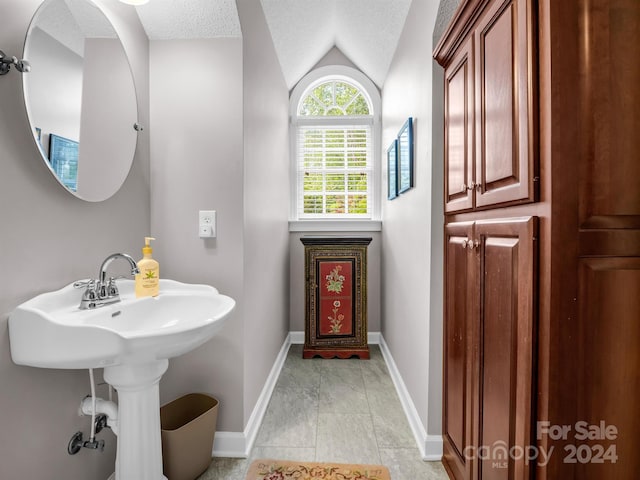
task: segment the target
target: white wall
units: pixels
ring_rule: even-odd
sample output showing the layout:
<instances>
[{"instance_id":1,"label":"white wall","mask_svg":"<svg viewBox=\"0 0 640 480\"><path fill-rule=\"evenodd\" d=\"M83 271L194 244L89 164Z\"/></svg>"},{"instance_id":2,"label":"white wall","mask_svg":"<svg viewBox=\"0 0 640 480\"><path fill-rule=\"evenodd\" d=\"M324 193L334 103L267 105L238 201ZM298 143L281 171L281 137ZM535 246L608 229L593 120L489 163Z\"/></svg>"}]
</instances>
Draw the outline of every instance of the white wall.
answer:
<instances>
[{"instance_id":1,"label":"white wall","mask_svg":"<svg viewBox=\"0 0 640 480\"><path fill-rule=\"evenodd\" d=\"M222 331L208 343L181 357L172 360L160 386L162 404L190 392L212 393L220 402L218 430L243 431L243 409L244 343L245 339L243 273L244 269L243 118L243 96L242 41L239 37L202 40L159 40L150 42L151 190L151 235L155 237L154 257L160 262L160 276L186 282L211 284L237 301L236 308ZM198 210L217 210L217 237L213 239L199 239L198 234Z\"/></svg>"},{"instance_id":2,"label":"white wall","mask_svg":"<svg viewBox=\"0 0 640 480\"><path fill-rule=\"evenodd\" d=\"M383 114L383 138L382 151L386 149L408 117L414 117L415 187L392 201L383 201L382 264L382 332L427 433L427 454L434 454L440 444L441 420L442 316L438 312L442 304L441 289L442 276L441 251L433 240L442 235L442 196L432 187L440 182L438 160L433 164L432 109L432 33L438 4L427 0L413 0L401 38L382 92ZM386 180L386 161L384 165Z\"/></svg>"},{"instance_id":3,"label":"white wall","mask_svg":"<svg viewBox=\"0 0 640 480\"><path fill-rule=\"evenodd\" d=\"M237 4L243 33L244 99L244 280L245 309L244 418L246 425L289 329L288 292L289 287L288 224L289 200L288 178L289 174L288 91L260 2L253 0L238 0Z\"/></svg>"},{"instance_id":4,"label":"white wall","mask_svg":"<svg viewBox=\"0 0 640 480\"><path fill-rule=\"evenodd\" d=\"M3 423L0 432L0 479L40 479L59 478L78 480L107 478L112 471L115 457L115 438L108 430L99 435L108 442L104 453L85 450L74 456L68 455L66 450L69 439L78 430L89 432L89 419L77 415L78 403L90 391L87 371L51 370L17 366L11 362L7 324L8 314L20 303L37 294L61 287L78 279L96 275L101 261L109 254L118 251L133 253L149 226L148 137L140 136L133 167L122 188L115 196L102 203L88 203L77 199L60 186L43 162L33 140L22 99L21 75L13 69L0 79L2 106L0 110L0 163L2 167L0 183L0 417ZM148 122L148 45L135 11L118 2L105 0L104 4L133 61L141 122ZM3 0L0 4L0 18L11 19L0 27L0 46L7 55L21 56L25 32L40 0Z\"/></svg>"}]
</instances>

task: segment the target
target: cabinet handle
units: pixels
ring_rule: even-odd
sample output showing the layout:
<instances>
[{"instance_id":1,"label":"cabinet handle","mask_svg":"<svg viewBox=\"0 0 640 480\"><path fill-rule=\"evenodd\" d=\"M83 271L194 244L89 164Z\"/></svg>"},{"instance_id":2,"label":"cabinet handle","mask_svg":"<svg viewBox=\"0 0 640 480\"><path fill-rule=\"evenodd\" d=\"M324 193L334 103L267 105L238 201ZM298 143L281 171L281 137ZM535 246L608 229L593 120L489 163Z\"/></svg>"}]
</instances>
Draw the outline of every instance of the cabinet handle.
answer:
<instances>
[{"instance_id":1,"label":"cabinet handle","mask_svg":"<svg viewBox=\"0 0 640 480\"><path fill-rule=\"evenodd\" d=\"M473 191L476 187L476 186L475 182L472 181L469 185L467 189L469 191Z\"/></svg>"},{"instance_id":2,"label":"cabinet handle","mask_svg":"<svg viewBox=\"0 0 640 480\"><path fill-rule=\"evenodd\" d=\"M462 242L462 248L464 249L469 248L469 250L473 250L475 248L479 246L479 241L477 240L464 239Z\"/></svg>"}]
</instances>

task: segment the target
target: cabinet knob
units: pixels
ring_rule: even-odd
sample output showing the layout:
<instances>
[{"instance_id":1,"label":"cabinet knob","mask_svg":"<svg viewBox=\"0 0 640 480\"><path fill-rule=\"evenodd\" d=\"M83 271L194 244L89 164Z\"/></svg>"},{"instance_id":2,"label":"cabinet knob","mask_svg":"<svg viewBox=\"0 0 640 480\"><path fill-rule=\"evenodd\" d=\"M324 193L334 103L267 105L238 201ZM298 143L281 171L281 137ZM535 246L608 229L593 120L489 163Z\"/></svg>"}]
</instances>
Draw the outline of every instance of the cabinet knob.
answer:
<instances>
[{"instance_id":1,"label":"cabinet knob","mask_svg":"<svg viewBox=\"0 0 640 480\"><path fill-rule=\"evenodd\" d=\"M461 189L463 192L467 190L467 186L466 184L462 184Z\"/></svg>"},{"instance_id":2,"label":"cabinet knob","mask_svg":"<svg viewBox=\"0 0 640 480\"><path fill-rule=\"evenodd\" d=\"M462 248L469 248L469 250L472 250L480 245L478 240L474 240L466 239L462 241Z\"/></svg>"},{"instance_id":3,"label":"cabinet knob","mask_svg":"<svg viewBox=\"0 0 640 480\"><path fill-rule=\"evenodd\" d=\"M476 188L476 186L475 182L472 181L469 185L467 189L467 190L472 191Z\"/></svg>"}]
</instances>

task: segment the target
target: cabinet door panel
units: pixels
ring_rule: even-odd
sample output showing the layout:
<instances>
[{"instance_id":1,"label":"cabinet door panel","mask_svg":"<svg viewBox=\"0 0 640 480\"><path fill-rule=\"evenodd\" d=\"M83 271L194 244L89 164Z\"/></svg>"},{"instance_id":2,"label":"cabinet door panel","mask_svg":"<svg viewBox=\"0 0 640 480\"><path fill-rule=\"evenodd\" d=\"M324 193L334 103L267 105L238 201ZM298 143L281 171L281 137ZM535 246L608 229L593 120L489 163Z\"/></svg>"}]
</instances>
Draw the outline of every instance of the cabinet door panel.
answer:
<instances>
[{"instance_id":1,"label":"cabinet door panel","mask_svg":"<svg viewBox=\"0 0 640 480\"><path fill-rule=\"evenodd\" d=\"M580 321L576 332L575 347L579 356L580 369L574 373L578 376L578 391L576 397L578 412L577 418L587 424L600 426L602 421L610 428L615 427L617 433L606 438L588 439L572 439L577 448L596 453L598 447L617 455L617 461L613 463L611 455L602 462L578 463L576 477L585 480L616 479L623 480L637 479L640 468L640 436L640 417L638 413L638 400L640 392L640 351L638 344L640 337L640 322L638 315L640 308L640 257L581 258L579 266Z\"/></svg>"},{"instance_id":2,"label":"cabinet door panel","mask_svg":"<svg viewBox=\"0 0 640 480\"><path fill-rule=\"evenodd\" d=\"M578 122L576 128L582 140L579 145L573 145L578 159L580 185L580 219L582 228L637 228L640 220L640 189L637 184L640 173L640 118L638 111L640 105L640 67L638 46L640 42L640 2L636 0L593 0L584 4L583 18L580 23L581 31L576 33L583 40L579 45L576 82L571 84L579 98L580 111L576 118Z\"/></svg>"},{"instance_id":3,"label":"cabinet door panel","mask_svg":"<svg viewBox=\"0 0 640 480\"><path fill-rule=\"evenodd\" d=\"M476 222L475 235L480 242L480 248L477 254L480 258L480 314L478 327L479 349L477 361L480 367L479 378L479 413L477 445L484 446L491 452L490 458L478 462L476 478L487 480L528 479L531 472L522 459L499 456L500 448L508 450L515 446L524 448L534 444L531 437L532 407L533 401L532 392L534 365L533 347L534 329L533 303L534 299L535 259L534 242L536 219L530 217L506 222Z\"/></svg>"},{"instance_id":4,"label":"cabinet door panel","mask_svg":"<svg viewBox=\"0 0 640 480\"><path fill-rule=\"evenodd\" d=\"M533 177L535 156L531 153L534 142L531 102L530 72L531 68L530 37L532 31L529 1L525 0L509 0L505 2L494 2L480 20L475 32L476 116L476 135L475 179L479 186L475 199L477 207L509 202L534 201Z\"/></svg>"},{"instance_id":5,"label":"cabinet door panel","mask_svg":"<svg viewBox=\"0 0 640 480\"><path fill-rule=\"evenodd\" d=\"M445 267L446 283L445 293L444 372L444 412L443 421L444 443L444 460L456 479L469 478L470 466L464 455L465 448L472 443L472 372L473 342L472 319L474 315L472 292L477 289L472 261L473 257L466 246L466 242L472 237L472 224L468 223L448 224L446 230L446 263Z\"/></svg>"},{"instance_id":6,"label":"cabinet door panel","mask_svg":"<svg viewBox=\"0 0 640 480\"><path fill-rule=\"evenodd\" d=\"M472 208L473 204L473 129L473 111L474 107L473 94L473 62L472 37L466 43L460 50L445 73L445 153L444 157L445 167L445 211L449 212Z\"/></svg>"}]
</instances>

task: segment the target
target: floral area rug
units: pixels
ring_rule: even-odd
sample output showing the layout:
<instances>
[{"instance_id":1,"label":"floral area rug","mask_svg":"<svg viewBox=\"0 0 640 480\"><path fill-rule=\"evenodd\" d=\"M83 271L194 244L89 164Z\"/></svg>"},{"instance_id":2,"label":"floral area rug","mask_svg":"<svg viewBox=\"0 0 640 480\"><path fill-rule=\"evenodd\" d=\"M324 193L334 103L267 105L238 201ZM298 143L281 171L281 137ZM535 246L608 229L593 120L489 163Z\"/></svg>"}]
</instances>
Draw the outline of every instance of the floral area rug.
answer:
<instances>
[{"instance_id":1,"label":"floral area rug","mask_svg":"<svg viewBox=\"0 0 640 480\"><path fill-rule=\"evenodd\" d=\"M365 465L321 463L298 462L271 460L256 460L251 464L245 480L362 480L391 480L389 472L386 467L378 465Z\"/></svg>"}]
</instances>

